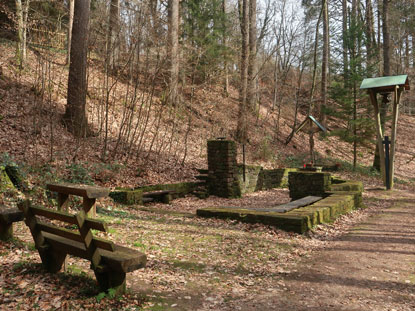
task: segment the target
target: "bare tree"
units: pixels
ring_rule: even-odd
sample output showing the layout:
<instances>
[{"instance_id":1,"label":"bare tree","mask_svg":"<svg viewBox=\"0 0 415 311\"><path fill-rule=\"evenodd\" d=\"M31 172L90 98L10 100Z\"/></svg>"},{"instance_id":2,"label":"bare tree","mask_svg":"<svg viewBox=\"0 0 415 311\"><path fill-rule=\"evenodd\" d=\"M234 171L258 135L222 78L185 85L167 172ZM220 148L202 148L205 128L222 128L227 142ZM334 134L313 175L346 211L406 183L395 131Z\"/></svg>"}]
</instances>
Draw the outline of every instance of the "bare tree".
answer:
<instances>
[{"instance_id":1,"label":"bare tree","mask_svg":"<svg viewBox=\"0 0 415 311\"><path fill-rule=\"evenodd\" d=\"M107 60L109 67L111 70L115 69L116 64L119 56L119 41L118 39L120 31L120 0L111 0L110 4L109 15L108 29L107 38Z\"/></svg>"},{"instance_id":2,"label":"bare tree","mask_svg":"<svg viewBox=\"0 0 415 311\"><path fill-rule=\"evenodd\" d=\"M179 31L179 0L169 0L169 10L168 14L169 20L169 36L168 53L170 57L170 66L169 89L169 103L173 105L177 105L178 93L179 69Z\"/></svg>"},{"instance_id":3,"label":"bare tree","mask_svg":"<svg viewBox=\"0 0 415 311\"><path fill-rule=\"evenodd\" d=\"M67 42L67 53L66 64L69 64L70 60L70 53L71 47L72 33L74 14L74 0L69 0L68 4L69 18L68 23Z\"/></svg>"},{"instance_id":4,"label":"bare tree","mask_svg":"<svg viewBox=\"0 0 415 311\"><path fill-rule=\"evenodd\" d=\"M257 5L256 0L249 0L249 46L248 69L248 75L247 98L247 102L249 109L254 110L256 105L257 85L257 79L258 81L257 72L257 36L256 15L256 11Z\"/></svg>"},{"instance_id":5,"label":"bare tree","mask_svg":"<svg viewBox=\"0 0 415 311\"><path fill-rule=\"evenodd\" d=\"M239 108L238 117L237 129L236 133L237 139L241 142L246 142L247 138L247 99L248 77L248 69L249 47L249 5L248 0L239 0L238 3L240 22L240 26L242 38L241 47L240 74Z\"/></svg>"},{"instance_id":6,"label":"bare tree","mask_svg":"<svg viewBox=\"0 0 415 311\"><path fill-rule=\"evenodd\" d=\"M72 33L70 57L70 62L68 82L68 89L66 110L63 119L69 130L77 137L84 137L87 133L86 97L87 87L87 80L86 76L87 66L88 37L89 29L90 0L75 0L74 11L74 19Z\"/></svg>"},{"instance_id":7,"label":"bare tree","mask_svg":"<svg viewBox=\"0 0 415 311\"><path fill-rule=\"evenodd\" d=\"M321 90L321 100L320 119L323 124L327 123L326 122L326 115L325 111L327 104L327 90L328 70L329 48L329 28L328 5L328 0L323 0L322 4L323 26L323 44L322 67Z\"/></svg>"},{"instance_id":8,"label":"bare tree","mask_svg":"<svg viewBox=\"0 0 415 311\"><path fill-rule=\"evenodd\" d=\"M25 3L22 3L22 0L16 0L16 11L18 32L18 39L16 51L16 55L17 63L20 68L23 68L26 57L27 51L26 47L27 41L27 28L28 12L30 4L30 0L26 0Z\"/></svg>"}]
</instances>

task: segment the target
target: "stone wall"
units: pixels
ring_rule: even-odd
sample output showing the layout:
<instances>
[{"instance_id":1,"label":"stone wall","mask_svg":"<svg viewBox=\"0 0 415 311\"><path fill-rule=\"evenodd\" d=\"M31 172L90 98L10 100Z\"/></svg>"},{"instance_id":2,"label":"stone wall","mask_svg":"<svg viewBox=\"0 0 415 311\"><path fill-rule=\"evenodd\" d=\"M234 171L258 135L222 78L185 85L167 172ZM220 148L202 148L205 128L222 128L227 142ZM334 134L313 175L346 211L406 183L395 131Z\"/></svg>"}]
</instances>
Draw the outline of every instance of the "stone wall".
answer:
<instances>
[{"instance_id":1,"label":"stone wall","mask_svg":"<svg viewBox=\"0 0 415 311\"><path fill-rule=\"evenodd\" d=\"M241 192L237 177L236 152L236 145L234 141L226 140L208 140L208 181L209 193L220 197L231 198L241 197Z\"/></svg>"},{"instance_id":2,"label":"stone wall","mask_svg":"<svg viewBox=\"0 0 415 311\"><path fill-rule=\"evenodd\" d=\"M326 197L326 192L330 190L331 182L331 178L330 173L320 172L298 171L300 172L290 172L288 177L290 197L293 201L310 195L315 196L319 196Z\"/></svg>"},{"instance_id":3,"label":"stone wall","mask_svg":"<svg viewBox=\"0 0 415 311\"><path fill-rule=\"evenodd\" d=\"M237 178L241 192L242 194L247 193L251 193L256 191L277 188L284 188L288 186L288 176L289 172L294 172L299 169L293 168L269 169L264 169L260 166L248 165L245 166L245 182L243 176L243 165L239 164L237 167Z\"/></svg>"}]
</instances>

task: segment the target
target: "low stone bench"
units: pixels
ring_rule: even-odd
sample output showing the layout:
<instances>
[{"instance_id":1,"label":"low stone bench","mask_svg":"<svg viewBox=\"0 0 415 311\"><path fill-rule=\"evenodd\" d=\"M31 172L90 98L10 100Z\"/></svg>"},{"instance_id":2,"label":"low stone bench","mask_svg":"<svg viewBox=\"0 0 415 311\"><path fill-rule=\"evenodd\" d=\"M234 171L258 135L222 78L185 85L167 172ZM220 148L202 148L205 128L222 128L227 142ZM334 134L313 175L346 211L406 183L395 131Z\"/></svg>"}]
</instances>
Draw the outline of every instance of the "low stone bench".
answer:
<instances>
[{"instance_id":1,"label":"low stone bench","mask_svg":"<svg viewBox=\"0 0 415 311\"><path fill-rule=\"evenodd\" d=\"M60 271L68 254L89 260L90 261L101 291L106 291L113 288L116 295L124 293L126 288L126 273L144 267L146 263L146 258L145 254L133 249L114 244L112 241L94 236L91 230L96 230L106 232L108 228L104 222L91 218L86 217L84 209L75 215L69 213L48 208L32 206L29 200L27 200L18 204L19 209L24 213L26 223L30 230L44 267L50 272L53 273ZM77 228L72 230L67 229L65 225Z\"/></svg>"},{"instance_id":2,"label":"low stone bench","mask_svg":"<svg viewBox=\"0 0 415 311\"><path fill-rule=\"evenodd\" d=\"M10 239L13 238L13 223L16 222L21 221L25 218L22 212L16 208L8 208L4 206L0 206L0 240L1 240L5 241Z\"/></svg>"},{"instance_id":3,"label":"low stone bench","mask_svg":"<svg viewBox=\"0 0 415 311\"><path fill-rule=\"evenodd\" d=\"M142 197L142 199L143 203L147 203L153 201L158 201L163 203L168 204L170 203L172 199L172 195L176 193L175 191L171 190L161 190L163 191L143 192Z\"/></svg>"}]
</instances>

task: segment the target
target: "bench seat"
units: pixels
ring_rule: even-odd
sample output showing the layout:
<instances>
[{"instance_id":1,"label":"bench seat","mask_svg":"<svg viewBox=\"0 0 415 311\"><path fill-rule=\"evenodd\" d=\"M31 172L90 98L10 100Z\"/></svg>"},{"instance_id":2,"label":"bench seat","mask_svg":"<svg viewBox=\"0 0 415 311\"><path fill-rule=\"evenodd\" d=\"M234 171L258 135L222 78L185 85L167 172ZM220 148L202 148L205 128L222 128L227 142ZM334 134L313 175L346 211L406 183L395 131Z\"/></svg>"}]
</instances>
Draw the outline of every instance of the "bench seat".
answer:
<instances>
[{"instance_id":1,"label":"bench seat","mask_svg":"<svg viewBox=\"0 0 415 311\"><path fill-rule=\"evenodd\" d=\"M12 238L13 238L13 223L16 222L21 221L24 219L24 215L21 211L16 208L9 208L0 205L0 240L8 240Z\"/></svg>"},{"instance_id":2,"label":"bench seat","mask_svg":"<svg viewBox=\"0 0 415 311\"><path fill-rule=\"evenodd\" d=\"M139 251L115 244L113 252L101 249L99 251L102 258L102 265L107 265L112 269L121 272L127 273L145 267L146 261L146 256ZM51 245L54 248L64 253L73 255L87 260L89 259L84 243L79 242L46 232L42 231L42 233L47 243Z\"/></svg>"}]
</instances>

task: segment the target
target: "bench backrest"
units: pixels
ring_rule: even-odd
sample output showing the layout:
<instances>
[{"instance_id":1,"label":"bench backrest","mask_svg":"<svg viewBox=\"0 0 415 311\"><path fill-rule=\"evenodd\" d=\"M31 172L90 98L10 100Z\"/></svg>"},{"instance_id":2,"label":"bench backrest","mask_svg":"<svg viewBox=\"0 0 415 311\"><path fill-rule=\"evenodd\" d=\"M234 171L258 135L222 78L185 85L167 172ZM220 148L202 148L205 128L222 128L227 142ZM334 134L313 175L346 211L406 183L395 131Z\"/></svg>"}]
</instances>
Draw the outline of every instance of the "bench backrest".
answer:
<instances>
[{"instance_id":1,"label":"bench backrest","mask_svg":"<svg viewBox=\"0 0 415 311\"><path fill-rule=\"evenodd\" d=\"M53 246L60 248L59 251L69 253L90 260L94 266L98 266L101 260L98 249L103 249L109 251L114 251L114 243L108 240L93 236L92 229L104 232L108 231L105 223L101 221L86 217L85 211L81 211L75 215L65 212L43 207L32 206L29 200L18 203L19 209L25 214L25 221L31 232L37 248L45 247L48 241L56 242ZM74 229L69 229L62 226L61 223L66 224L73 225Z\"/></svg>"}]
</instances>

